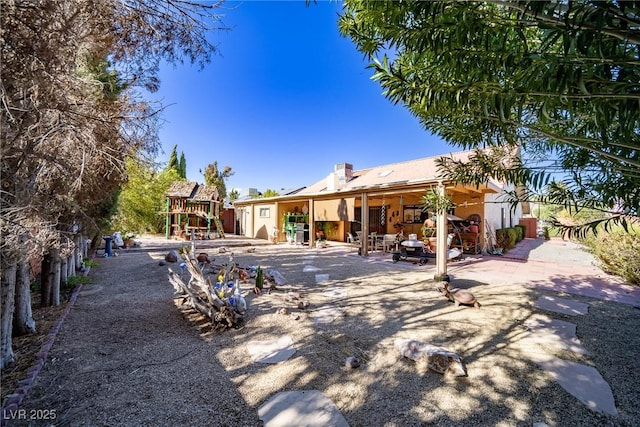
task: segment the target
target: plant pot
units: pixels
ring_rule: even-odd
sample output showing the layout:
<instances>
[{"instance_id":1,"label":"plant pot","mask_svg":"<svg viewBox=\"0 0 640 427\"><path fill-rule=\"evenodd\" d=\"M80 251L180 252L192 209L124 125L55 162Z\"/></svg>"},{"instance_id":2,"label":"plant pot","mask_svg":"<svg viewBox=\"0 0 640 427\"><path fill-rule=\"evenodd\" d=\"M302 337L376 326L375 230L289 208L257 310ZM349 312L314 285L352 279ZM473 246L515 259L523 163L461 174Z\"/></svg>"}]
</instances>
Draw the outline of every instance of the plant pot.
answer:
<instances>
[{"instance_id":1,"label":"plant pot","mask_svg":"<svg viewBox=\"0 0 640 427\"><path fill-rule=\"evenodd\" d=\"M437 241L437 237L431 237L427 238L427 243L430 250L434 252L436 251Z\"/></svg>"}]
</instances>

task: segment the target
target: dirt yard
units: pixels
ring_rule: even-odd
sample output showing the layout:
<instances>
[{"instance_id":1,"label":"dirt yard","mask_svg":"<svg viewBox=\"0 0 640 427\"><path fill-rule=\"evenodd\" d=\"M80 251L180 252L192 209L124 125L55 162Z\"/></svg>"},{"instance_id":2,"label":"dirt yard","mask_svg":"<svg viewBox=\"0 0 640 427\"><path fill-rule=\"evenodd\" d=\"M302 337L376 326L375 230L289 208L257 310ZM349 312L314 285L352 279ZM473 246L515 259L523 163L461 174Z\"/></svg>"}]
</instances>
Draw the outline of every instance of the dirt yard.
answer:
<instances>
[{"instance_id":1,"label":"dirt yard","mask_svg":"<svg viewBox=\"0 0 640 427\"><path fill-rule=\"evenodd\" d=\"M168 248L146 248L120 251L119 257L97 258L100 265L92 269L93 284L84 285L58 335L44 367L20 408L32 419L15 419L7 425L57 425L61 426L162 425L259 426L258 407L277 392L293 390L321 390L338 406L350 426L530 426L540 421L552 426L637 426L640 422L640 334L640 310L632 306L571 295L572 299L590 304L588 314L577 318L549 313L543 314L577 324L577 336L591 356L544 347L549 354L596 367L612 389L619 416L614 417L592 412L532 362L522 341L525 331L524 323L537 312L532 303L543 293L519 284L463 280L453 281L453 286L472 290L482 304L482 308L456 307L435 290L432 265L420 266L404 262L394 264L384 257L365 259L346 246L312 249L280 244L230 248L238 265L278 269L289 284L270 294L253 295L250 282L245 287L249 311L243 327L214 334L207 320L188 307L178 306L167 278L167 266L159 266ZM402 357L392 343L399 338L411 338L446 348L460 355L469 376L458 378L438 374ZM286 336L292 337L297 352L288 361L270 365L252 363L246 343ZM297 290L311 305L302 311L284 299L288 290ZM314 316L329 306L342 313L330 323L315 323ZM228 254L210 247L202 250L215 258L214 263L228 262ZM363 365L353 370L343 365L347 356L356 356ZM3 395L9 386L9 371L2 371ZM329 280L316 284L316 274L329 274ZM55 420L38 419L45 409ZM289 315L276 314L279 307L288 307Z\"/></svg>"}]
</instances>

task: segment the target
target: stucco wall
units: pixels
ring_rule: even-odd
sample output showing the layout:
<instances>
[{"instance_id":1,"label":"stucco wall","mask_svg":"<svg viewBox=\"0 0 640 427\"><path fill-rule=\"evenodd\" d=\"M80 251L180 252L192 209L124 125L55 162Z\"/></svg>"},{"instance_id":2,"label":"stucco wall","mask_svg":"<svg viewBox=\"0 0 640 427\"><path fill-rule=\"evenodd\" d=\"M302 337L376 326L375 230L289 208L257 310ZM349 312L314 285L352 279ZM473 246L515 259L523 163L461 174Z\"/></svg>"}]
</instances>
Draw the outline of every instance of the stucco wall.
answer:
<instances>
[{"instance_id":1,"label":"stucco wall","mask_svg":"<svg viewBox=\"0 0 640 427\"><path fill-rule=\"evenodd\" d=\"M273 231L274 227L277 227L278 220L277 216L276 205L275 203L259 203L254 205L252 210L248 207L249 212L247 219L247 229L244 236L268 240ZM269 217L260 217L261 210L269 210Z\"/></svg>"}]
</instances>

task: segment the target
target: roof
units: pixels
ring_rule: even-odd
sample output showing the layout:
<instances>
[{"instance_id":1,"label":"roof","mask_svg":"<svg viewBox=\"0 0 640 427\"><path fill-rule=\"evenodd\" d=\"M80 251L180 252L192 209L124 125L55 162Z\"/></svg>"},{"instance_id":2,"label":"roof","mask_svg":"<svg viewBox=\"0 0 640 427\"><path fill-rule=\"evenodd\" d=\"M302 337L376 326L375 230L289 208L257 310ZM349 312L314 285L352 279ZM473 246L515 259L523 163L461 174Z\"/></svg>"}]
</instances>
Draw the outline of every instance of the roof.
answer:
<instances>
[{"instance_id":1,"label":"roof","mask_svg":"<svg viewBox=\"0 0 640 427\"><path fill-rule=\"evenodd\" d=\"M435 184L443 178L438 173L436 162L439 158L447 157L461 161L467 161L474 151L463 151L413 160L383 165L361 170L352 170L348 182L344 179L347 174L342 169L346 164L336 165L335 170L321 180L295 191L275 197L266 199L249 197L236 200L234 204L241 205L276 201L283 199L318 197L342 197L346 194L356 194L364 191L408 188L409 187L419 188ZM503 190L503 185L490 178L486 189L490 192L499 192Z\"/></svg>"},{"instance_id":2,"label":"roof","mask_svg":"<svg viewBox=\"0 0 640 427\"><path fill-rule=\"evenodd\" d=\"M194 182L177 181L172 183L166 193L166 197L184 198L196 201L217 201L219 198L218 188Z\"/></svg>"},{"instance_id":3,"label":"roof","mask_svg":"<svg viewBox=\"0 0 640 427\"><path fill-rule=\"evenodd\" d=\"M193 200L200 201L204 201L219 200L219 193L217 188L215 187L204 185L198 185L194 195L192 197Z\"/></svg>"},{"instance_id":4,"label":"roof","mask_svg":"<svg viewBox=\"0 0 640 427\"><path fill-rule=\"evenodd\" d=\"M190 198L194 192L194 191L198 185L196 182L178 181L173 182L165 194L169 197L175 197Z\"/></svg>"},{"instance_id":5,"label":"roof","mask_svg":"<svg viewBox=\"0 0 640 427\"><path fill-rule=\"evenodd\" d=\"M436 182L439 178L436 163L436 159L447 156L457 160L467 160L471 152L465 151L446 155L441 155L402 162L378 166L367 169L353 171L352 179L347 182L336 184L335 189L331 191L327 185L327 181L331 176L315 183L299 191L296 195L326 193L337 191L346 191L392 185L403 185L417 183Z\"/></svg>"}]
</instances>

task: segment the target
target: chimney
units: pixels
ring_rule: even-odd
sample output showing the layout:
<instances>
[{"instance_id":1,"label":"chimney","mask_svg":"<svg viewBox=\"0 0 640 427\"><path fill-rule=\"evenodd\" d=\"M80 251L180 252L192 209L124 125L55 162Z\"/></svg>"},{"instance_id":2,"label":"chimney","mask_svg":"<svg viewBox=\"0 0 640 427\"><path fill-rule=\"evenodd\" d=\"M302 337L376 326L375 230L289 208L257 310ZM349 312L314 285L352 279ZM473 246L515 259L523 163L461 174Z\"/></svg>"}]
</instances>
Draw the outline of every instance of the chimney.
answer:
<instances>
[{"instance_id":1,"label":"chimney","mask_svg":"<svg viewBox=\"0 0 640 427\"><path fill-rule=\"evenodd\" d=\"M338 189L340 184L339 181L337 173L333 172L332 172L327 176L326 183L326 187L328 191L333 191Z\"/></svg>"},{"instance_id":2,"label":"chimney","mask_svg":"<svg viewBox=\"0 0 640 427\"><path fill-rule=\"evenodd\" d=\"M353 168L352 164L346 163L340 163L336 164L334 168L335 172L334 172L337 177L339 185L344 185L352 179L353 175Z\"/></svg>"}]
</instances>

